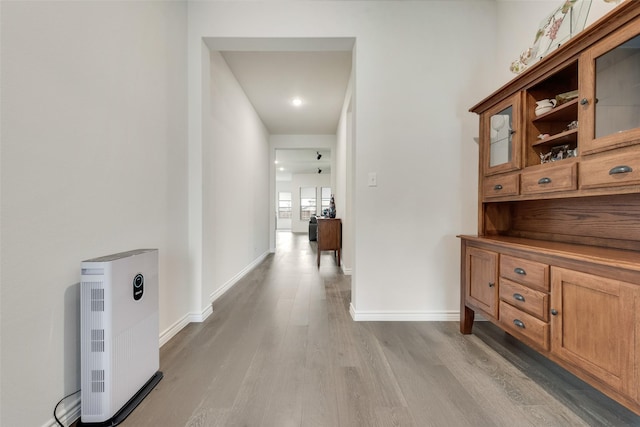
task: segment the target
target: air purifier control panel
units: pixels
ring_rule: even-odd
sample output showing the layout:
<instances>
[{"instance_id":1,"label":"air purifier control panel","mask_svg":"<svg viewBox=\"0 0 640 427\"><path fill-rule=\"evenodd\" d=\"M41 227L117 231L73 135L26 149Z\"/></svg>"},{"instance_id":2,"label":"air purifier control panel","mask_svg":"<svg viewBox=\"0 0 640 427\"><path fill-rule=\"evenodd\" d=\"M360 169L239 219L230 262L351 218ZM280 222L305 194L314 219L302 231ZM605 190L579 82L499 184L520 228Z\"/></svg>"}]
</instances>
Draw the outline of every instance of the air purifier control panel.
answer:
<instances>
[{"instance_id":1,"label":"air purifier control panel","mask_svg":"<svg viewBox=\"0 0 640 427\"><path fill-rule=\"evenodd\" d=\"M144 278L143 274L139 273L134 277L133 282L133 298L137 301L141 299L143 295L144 291Z\"/></svg>"}]
</instances>

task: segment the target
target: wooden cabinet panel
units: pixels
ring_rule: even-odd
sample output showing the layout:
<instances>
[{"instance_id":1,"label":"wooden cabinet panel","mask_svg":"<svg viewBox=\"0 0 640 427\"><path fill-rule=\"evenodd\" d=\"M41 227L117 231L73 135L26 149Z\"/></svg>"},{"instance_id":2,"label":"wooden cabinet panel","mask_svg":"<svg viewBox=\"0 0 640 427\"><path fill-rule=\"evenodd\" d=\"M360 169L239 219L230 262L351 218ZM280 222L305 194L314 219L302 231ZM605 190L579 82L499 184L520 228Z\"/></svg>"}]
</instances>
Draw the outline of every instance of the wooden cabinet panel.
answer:
<instances>
[{"instance_id":1,"label":"wooden cabinet panel","mask_svg":"<svg viewBox=\"0 0 640 427\"><path fill-rule=\"evenodd\" d=\"M616 390L633 398L637 397L636 393L635 352L636 326L634 309L635 299L640 295L637 290L637 286L612 279L561 268L552 267L552 276L551 302L551 351L559 358L573 365Z\"/></svg>"},{"instance_id":2,"label":"wooden cabinet panel","mask_svg":"<svg viewBox=\"0 0 640 427\"><path fill-rule=\"evenodd\" d=\"M640 152L636 150L632 151L616 151L609 153L590 156L581 162L579 175L580 179L580 188L583 189L618 186L633 185L640 184Z\"/></svg>"},{"instance_id":3,"label":"wooden cabinet panel","mask_svg":"<svg viewBox=\"0 0 640 427\"><path fill-rule=\"evenodd\" d=\"M322 251L332 250L336 253L337 261L337 265L340 266L341 248L341 236L342 230L341 219L335 218L317 218L317 265L320 266L320 256Z\"/></svg>"},{"instance_id":4,"label":"wooden cabinet panel","mask_svg":"<svg viewBox=\"0 0 640 427\"><path fill-rule=\"evenodd\" d=\"M511 256L505 255L500 256L500 276L545 292L549 290L549 266L541 263Z\"/></svg>"},{"instance_id":5,"label":"wooden cabinet panel","mask_svg":"<svg viewBox=\"0 0 640 427\"><path fill-rule=\"evenodd\" d=\"M498 254L494 252L471 247L468 247L466 253L466 294L467 300L489 315L497 318L497 308L498 294L497 290L498 278L497 270L498 262Z\"/></svg>"},{"instance_id":6,"label":"wooden cabinet panel","mask_svg":"<svg viewBox=\"0 0 640 427\"><path fill-rule=\"evenodd\" d=\"M607 395L640 414L640 335L640 302L640 268L636 252L598 248L592 246L559 244L526 239L503 237L462 236L463 250L461 332L471 333L474 311L480 311L501 328L531 346ZM495 285L490 281L499 275L497 308L493 309ZM515 269L525 270L525 275L516 274ZM537 284L536 290L524 280ZM518 281L505 277L513 274ZM524 298L515 298L513 294L518 294Z\"/></svg>"},{"instance_id":7,"label":"wooden cabinet panel","mask_svg":"<svg viewBox=\"0 0 640 427\"><path fill-rule=\"evenodd\" d=\"M549 347L549 325L546 323L502 301L500 303L500 316L499 320L501 325L507 330L517 336L524 337L529 340L534 344L548 351Z\"/></svg>"},{"instance_id":8,"label":"wooden cabinet panel","mask_svg":"<svg viewBox=\"0 0 640 427\"><path fill-rule=\"evenodd\" d=\"M577 162L568 163L549 166L545 165L534 169L524 170L521 175L521 194L530 194L545 193L577 189Z\"/></svg>"},{"instance_id":9,"label":"wooden cabinet panel","mask_svg":"<svg viewBox=\"0 0 640 427\"><path fill-rule=\"evenodd\" d=\"M511 174L509 175L499 175L486 178L483 182L483 196L486 198L493 198L507 196L515 196L519 194L519 174Z\"/></svg>"},{"instance_id":10,"label":"wooden cabinet panel","mask_svg":"<svg viewBox=\"0 0 640 427\"><path fill-rule=\"evenodd\" d=\"M504 278L500 278L499 285L499 291L500 299L544 321L548 321L549 313L549 295L543 292L537 291Z\"/></svg>"}]
</instances>

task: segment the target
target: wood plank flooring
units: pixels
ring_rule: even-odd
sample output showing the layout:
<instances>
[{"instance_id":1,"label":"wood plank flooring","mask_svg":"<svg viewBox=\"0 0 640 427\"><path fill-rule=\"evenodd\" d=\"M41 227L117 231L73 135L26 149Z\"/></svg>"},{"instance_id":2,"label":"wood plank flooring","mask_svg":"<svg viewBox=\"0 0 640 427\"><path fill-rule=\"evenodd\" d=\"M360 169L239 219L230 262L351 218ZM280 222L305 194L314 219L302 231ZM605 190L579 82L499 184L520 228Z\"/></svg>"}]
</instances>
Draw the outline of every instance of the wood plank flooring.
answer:
<instances>
[{"instance_id":1,"label":"wood plank flooring","mask_svg":"<svg viewBox=\"0 0 640 427\"><path fill-rule=\"evenodd\" d=\"M353 322L349 314L350 278L340 273L330 252L323 253L319 270L315 262L315 242L309 242L306 235L278 232L278 250L214 303L213 314L202 324L190 324L161 349L160 356L164 379L121 425L141 427L263 426L267 427L436 426L640 426L640 418L486 322L476 323L473 335L460 335L457 322Z\"/></svg>"}]
</instances>

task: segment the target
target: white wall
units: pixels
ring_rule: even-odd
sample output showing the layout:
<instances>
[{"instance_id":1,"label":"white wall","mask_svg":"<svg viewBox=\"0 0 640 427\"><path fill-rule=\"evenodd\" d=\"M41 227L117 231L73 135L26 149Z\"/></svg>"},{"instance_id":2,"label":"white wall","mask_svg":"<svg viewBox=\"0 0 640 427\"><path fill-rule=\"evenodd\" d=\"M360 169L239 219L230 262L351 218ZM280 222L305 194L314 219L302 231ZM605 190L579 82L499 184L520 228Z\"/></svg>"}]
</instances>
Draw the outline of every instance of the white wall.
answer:
<instances>
[{"instance_id":1,"label":"white wall","mask_svg":"<svg viewBox=\"0 0 640 427\"><path fill-rule=\"evenodd\" d=\"M206 130L202 145L203 195L203 255L202 292L203 310L220 295L237 281L238 276L267 255L269 251L270 186L269 181L269 134L242 89L219 52L210 52L209 113L204 122Z\"/></svg>"},{"instance_id":2,"label":"white wall","mask_svg":"<svg viewBox=\"0 0 640 427\"><path fill-rule=\"evenodd\" d=\"M498 0L496 44L498 55L493 75L488 77L488 81L495 80L495 89L517 76L508 70L511 62L518 58L522 52L532 45L541 22L563 3L557 0L532 0L524 1ZM600 0L592 0L585 25L585 29L615 7L617 3Z\"/></svg>"},{"instance_id":3,"label":"white wall","mask_svg":"<svg viewBox=\"0 0 640 427\"><path fill-rule=\"evenodd\" d=\"M321 196L320 187L331 187L331 176L327 174L319 174L293 174L291 185L292 191L292 212L291 231L295 233L308 233L309 220L300 220L301 201L300 194L300 189L304 187L316 188L316 207L318 215L321 211Z\"/></svg>"},{"instance_id":4,"label":"white wall","mask_svg":"<svg viewBox=\"0 0 640 427\"><path fill-rule=\"evenodd\" d=\"M176 2L2 2L1 6L2 69L1 250L1 326L2 346L0 379L2 388L0 426L53 426L52 410L59 399L79 388L79 285L81 260L137 248L159 248L160 260L160 331L165 331L190 310L187 250L187 226L186 3ZM73 404L60 407L59 415Z\"/></svg>"},{"instance_id":5,"label":"white wall","mask_svg":"<svg viewBox=\"0 0 640 427\"><path fill-rule=\"evenodd\" d=\"M344 102L336 134L335 167L333 171L335 186L334 190L336 206L336 216L342 219L342 235L341 268L345 274L352 274L353 266L353 222L352 217L354 165L353 156L353 141L354 137L353 130L353 71L356 65L353 64Z\"/></svg>"}]
</instances>

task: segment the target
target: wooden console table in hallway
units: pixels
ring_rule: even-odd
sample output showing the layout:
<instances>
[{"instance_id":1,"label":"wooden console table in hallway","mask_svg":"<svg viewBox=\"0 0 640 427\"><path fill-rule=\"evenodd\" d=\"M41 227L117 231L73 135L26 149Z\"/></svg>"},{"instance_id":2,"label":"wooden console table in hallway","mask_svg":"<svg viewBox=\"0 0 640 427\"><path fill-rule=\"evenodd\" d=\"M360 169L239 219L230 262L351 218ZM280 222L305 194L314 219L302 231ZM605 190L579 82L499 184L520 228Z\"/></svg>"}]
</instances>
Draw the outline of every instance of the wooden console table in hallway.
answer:
<instances>
[{"instance_id":1,"label":"wooden console table in hallway","mask_svg":"<svg viewBox=\"0 0 640 427\"><path fill-rule=\"evenodd\" d=\"M320 266L320 259L321 251L333 250L336 257L337 255L337 265L340 266L341 244L341 220L338 218L317 218L317 265Z\"/></svg>"}]
</instances>

